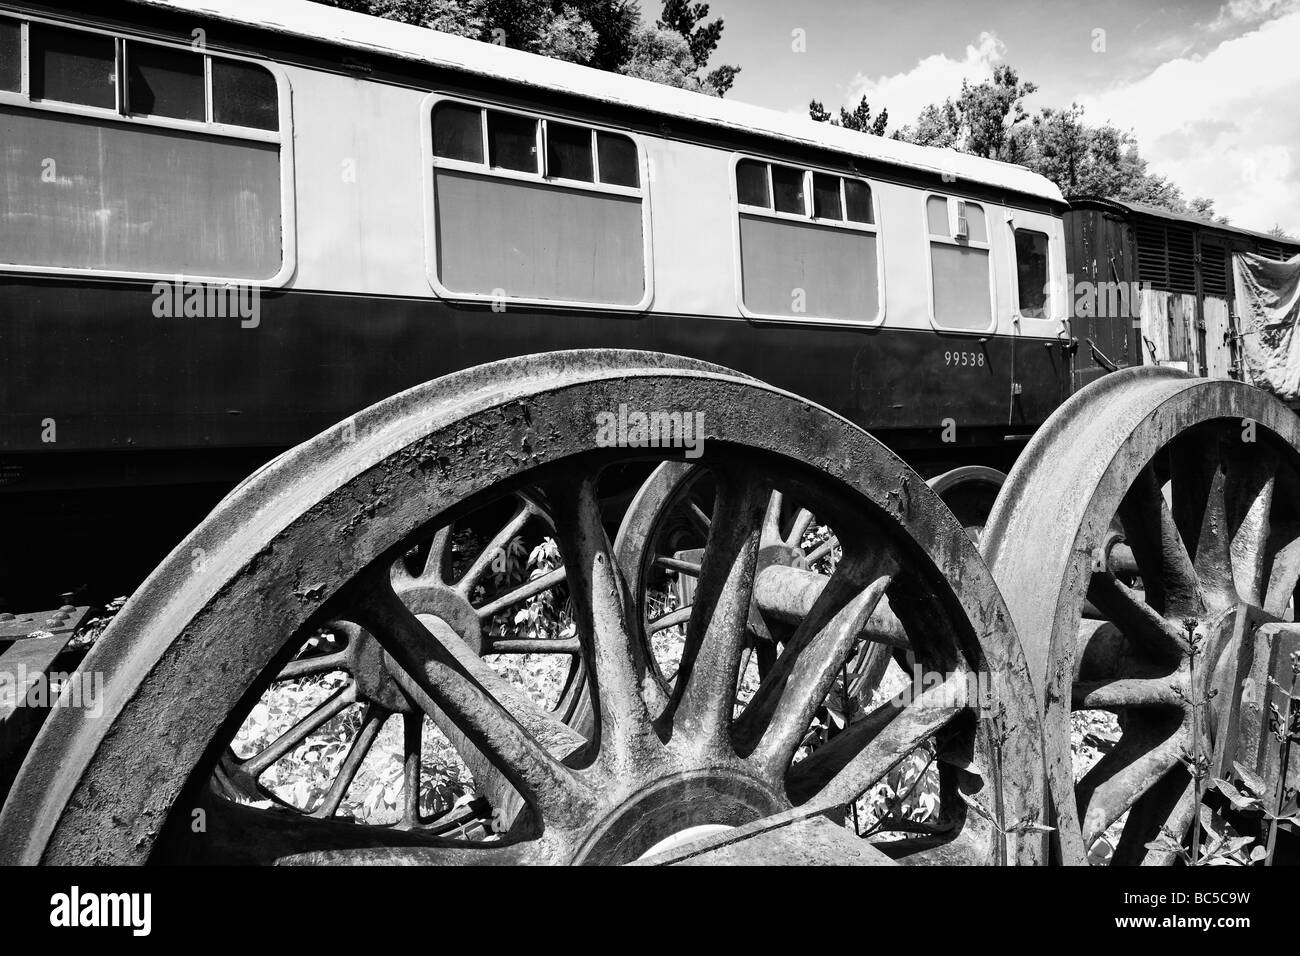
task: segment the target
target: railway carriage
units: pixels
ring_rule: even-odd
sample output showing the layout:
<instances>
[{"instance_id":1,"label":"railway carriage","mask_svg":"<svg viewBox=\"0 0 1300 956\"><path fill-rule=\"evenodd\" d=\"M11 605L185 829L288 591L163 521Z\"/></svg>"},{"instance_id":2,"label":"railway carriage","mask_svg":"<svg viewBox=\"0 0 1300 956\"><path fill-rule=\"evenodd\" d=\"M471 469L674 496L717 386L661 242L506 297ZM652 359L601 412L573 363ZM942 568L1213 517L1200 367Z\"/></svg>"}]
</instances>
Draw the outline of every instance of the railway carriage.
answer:
<instances>
[{"instance_id":1,"label":"railway carriage","mask_svg":"<svg viewBox=\"0 0 1300 956\"><path fill-rule=\"evenodd\" d=\"M633 347L706 358L809 396L879 434L927 475L972 463L1006 469L1028 436L1070 391L1061 195L1050 183L1018 167L902 144L489 45L301 3L279 5L271 18L260 3L95 3L0 9L4 188L0 210L0 362L0 499L25 553L6 552L6 578L31 591L30 571L59 566L66 576L44 594L103 578L103 565L70 565L97 549L66 546L73 540L109 541L124 523L148 514L145 571L233 484L267 458L381 398L433 377L500 358L570 347Z\"/></svg>"},{"instance_id":2,"label":"railway carriage","mask_svg":"<svg viewBox=\"0 0 1300 956\"><path fill-rule=\"evenodd\" d=\"M1228 262L1233 249L1263 250L1267 238L1108 200L1065 201L1054 185L1022 168L897 142L303 2L140 0L52 4L0 2L0 470L0 591L16 601L71 581L130 588L193 525L90 651L80 673L106 675L99 712L54 708L0 811L0 862L598 863L657 862L1170 863L1195 845L1200 797L1182 758L1193 751L1224 774L1239 760L1274 783L1280 774L1262 700L1236 691L1285 677L1300 568L1300 426L1286 407L1238 381ZM397 819L377 824L345 813L350 789L391 720L399 724ZM327 786L308 801L271 782L281 761L347 713L356 717ZM859 819L864 795L920 752L934 805L924 819ZM305 681L330 692L255 747L240 744L262 696ZM478 799L430 809L423 763L432 734L472 775ZM700 423L693 444L601 439L598 425L650 411ZM1114 747L1085 773L1071 756L1072 710L1121 712ZM547 697L500 662L522 657L560 662ZM917 675L914 687L884 693L893 664Z\"/></svg>"}]
</instances>

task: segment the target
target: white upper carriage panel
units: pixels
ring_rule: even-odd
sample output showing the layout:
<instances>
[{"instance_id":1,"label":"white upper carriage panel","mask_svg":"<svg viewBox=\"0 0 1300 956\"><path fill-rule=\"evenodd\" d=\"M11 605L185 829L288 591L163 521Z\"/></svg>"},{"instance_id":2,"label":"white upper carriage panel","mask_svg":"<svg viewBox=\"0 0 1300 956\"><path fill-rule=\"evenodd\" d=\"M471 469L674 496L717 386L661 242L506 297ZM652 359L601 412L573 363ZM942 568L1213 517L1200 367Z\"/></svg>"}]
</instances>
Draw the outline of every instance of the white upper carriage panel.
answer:
<instances>
[{"instance_id":1,"label":"white upper carriage panel","mask_svg":"<svg viewBox=\"0 0 1300 956\"><path fill-rule=\"evenodd\" d=\"M177 273L256 281L304 290L626 312L652 312L770 322L1057 337L1066 309L1061 193L1049 181L1021 167L858 133L799 117L299 0L134 0L140 7L158 7L432 67L428 80L379 81L359 71L273 61L283 119L274 136L235 130L235 137L262 136L286 165L281 174L283 226L262 225L257 242L282 242L278 268L239 261L229 275L132 261L122 276ZM262 58L258 49L223 50L214 42L210 57ZM0 269L30 266L8 256Z\"/></svg>"}]
</instances>

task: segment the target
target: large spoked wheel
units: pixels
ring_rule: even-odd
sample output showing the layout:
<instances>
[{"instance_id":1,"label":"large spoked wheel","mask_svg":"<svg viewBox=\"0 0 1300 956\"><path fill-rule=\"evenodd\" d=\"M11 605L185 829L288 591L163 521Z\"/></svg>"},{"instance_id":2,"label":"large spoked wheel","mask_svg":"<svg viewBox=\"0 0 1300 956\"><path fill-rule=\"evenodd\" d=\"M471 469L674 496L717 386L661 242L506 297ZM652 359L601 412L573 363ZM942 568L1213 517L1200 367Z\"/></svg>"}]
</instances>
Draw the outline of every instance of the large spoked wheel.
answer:
<instances>
[{"instance_id":1,"label":"large spoked wheel","mask_svg":"<svg viewBox=\"0 0 1300 956\"><path fill-rule=\"evenodd\" d=\"M412 390L357 415L353 442L327 432L281 459L227 499L152 576L97 644L84 665L106 675L102 715L60 709L42 730L0 819L4 862L128 863L178 861L497 863L623 863L659 850L659 859L880 862L886 855L829 821L922 742L939 737L944 754L964 754L959 782L968 812L949 831L893 850L908 861L1041 862L1045 844L1031 824L1042 810L1042 740L1028 671L1008 616L974 546L941 505L899 461L852 424L789 394L719 372L667 368L653 355L596 352L538 356L474 369ZM485 839L457 839L411 827L376 827L233 799L226 784L231 738L260 694L324 627L342 620L374 637L394 709L405 703L451 726L466 763L488 763L520 798L522 811L499 814ZM505 682L479 655L471 630L482 615L442 591L416 611L404 600L394 563L456 519L523 493L543 498L561 551L593 715L588 738ZM620 462L679 456L671 449L610 447L597 437L601 417L621 407L706 414L704 462L719 478L681 670L668 693L647 674L642 645L600 518L596 491L601 475ZM810 503L835 526L844 556L748 706L738 709L735 688L753 588L764 507L774 488ZM936 679L832 745L796 761L796 752L855 635L887 590L920 665Z\"/></svg>"},{"instance_id":2,"label":"large spoked wheel","mask_svg":"<svg viewBox=\"0 0 1300 956\"><path fill-rule=\"evenodd\" d=\"M1107 859L1115 864L1164 864L1176 861L1198 811L1195 760L1205 760L1215 774L1232 764L1234 741L1222 732L1239 700L1237 660L1256 623L1285 613L1300 575L1300 433L1295 415L1267 395L1242 383L1197 379L1169 369L1134 369L1111 375L1075 395L1040 430L1012 471L989 520L981 546L1013 614L1045 703L1045 731L1052 792L1065 862ZM1119 736L1086 772L1071 760L1072 711L1114 713ZM1097 853L1102 840L1114 853Z\"/></svg>"}]
</instances>

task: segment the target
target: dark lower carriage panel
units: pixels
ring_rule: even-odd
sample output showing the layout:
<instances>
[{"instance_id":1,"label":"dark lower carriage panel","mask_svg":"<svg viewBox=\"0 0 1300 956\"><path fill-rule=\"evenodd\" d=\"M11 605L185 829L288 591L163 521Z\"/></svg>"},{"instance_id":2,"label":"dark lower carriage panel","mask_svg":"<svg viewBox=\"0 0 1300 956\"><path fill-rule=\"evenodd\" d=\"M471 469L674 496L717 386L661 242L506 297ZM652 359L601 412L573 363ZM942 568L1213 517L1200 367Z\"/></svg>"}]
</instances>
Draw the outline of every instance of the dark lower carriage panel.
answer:
<instances>
[{"instance_id":1,"label":"dark lower carriage panel","mask_svg":"<svg viewBox=\"0 0 1300 956\"><path fill-rule=\"evenodd\" d=\"M130 589L235 483L273 456L381 399L450 372L507 357L560 349L610 347L678 353L731 367L818 402L877 434L924 474L975 462L1007 470L1023 440L1066 395L1068 355L1054 342L888 330L849 330L687 316L457 307L439 301L302 293L266 293L256 319L158 317L152 284L71 285L57 280L11 280L0 285L5 346L0 360L0 519L21 545L0 555L9 601L34 591L53 598L93 581L119 593Z\"/></svg>"}]
</instances>

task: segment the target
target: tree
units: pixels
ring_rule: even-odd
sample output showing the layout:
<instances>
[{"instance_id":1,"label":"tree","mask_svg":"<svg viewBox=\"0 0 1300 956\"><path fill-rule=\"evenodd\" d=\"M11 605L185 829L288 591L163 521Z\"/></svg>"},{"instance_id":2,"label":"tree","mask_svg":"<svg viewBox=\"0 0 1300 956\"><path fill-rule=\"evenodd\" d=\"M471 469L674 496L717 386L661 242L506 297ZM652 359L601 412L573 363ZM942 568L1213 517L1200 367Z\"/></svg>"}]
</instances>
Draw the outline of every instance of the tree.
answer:
<instances>
[{"instance_id":1,"label":"tree","mask_svg":"<svg viewBox=\"0 0 1300 956\"><path fill-rule=\"evenodd\" d=\"M1287 241L1295 241L1295 237L1278 224L1276 224L1266 233L1270 236L1277 239Z\"/></svg>"},{"instance_id":2,"label":"tree","mask_svg":"<svg viewBox=\"0 0 1300 956\"><path fill-rule=\"evenodd\" d=\"M810 100L809 109L810 117L815 121L826 122L846 128L879 136L885 136L888 123L888 110L882 110L878 116L872 117L872 109L864 95L852 112L841 106L839 118L832 117L819 100Z\"/></svg>"},{"instance_id":3,"label":"tree","mask_svg":"<svg viewBox=\"0 0 1300 956\"><path fill-rule=\"evenodd\" d=\"M897 138L922 145L955 148L974 155L1011 162L1019 162L1024 151L1024 142L1020 127L1030 119L1023 99L1037 90L1036 84L1021 80L1014 68L1007 65L998 65L991 78L974 85L964 79L957 99L949 98L941 104L932 104L924 109L913 126L905 126L897 133Z\"/></svg>"},{"instance_id":4,"label":"tree","mask_svg":"<svg viewBox=\"0 0 1300 956\"><path fill-rule=\"evenodd\" d=\"M708 3L692 3L687 0L664 0L662 11L657 25L677 32L687 40L690 53L699 71L705 70L720 41L725 24L721 18L705 22L709 12ZM741 67L731 65L722 65L707 73L700 82L716 91L716 95L723 96L730 90Z\"/></svg>"},{"instance_id":5,"label":"tree","mask_svg":"<svg viewBox=\"0 0 1300 956\"><path fill-rule=\"evenodd\" d=\"M959 112L956 103L949 98L942 104L932 104L923 109L917 120L915 128L905 126L894 134L895 138L921 145L957 149L964 143Z\"/></svg>"},{"instance_id":6,"label":"tree","mask_svg":"<svg viewBox=\"0 0 1300 956\"><path fill-rule=\"evenodd\" d=\"M1187 199L1167 177L1151 172L1132 133L1108 125L1092 126L1084 120L1082 107L1073 103L1067 110L1046 107L1033 114L1026 108L1025 99L1037 89L1035 84L1021 78L1011 65L998 65L989 79L973 84L964 80L959 95L925 107L914 122L890 134L894 138L920 145L953 149L978 156L1022 164L1055 183L1066 196L1092 195L1134 201L1227 224L1227 217L1215 216L1213 199L1201 197ZM884 134L886 109L873 119L865 97L852 112L841 107L838 121L817 99L810 102L809 112L813 119Z\"/></svg>"},{"instance_id":7,"label":"tree","mask_svg":"<svg viewBox=\"0 0 1300 956\"><path fill-rule=\"evenodd\" d=\"M678 32L657 24L642 28L635 36L630 59L618 69L623 74L712 95L720 95L706 80L698 75L698 65L691 54L688 41Z\"/></svg>"},{"instance_id":8,"label":"tree","mask_svg":"<svg viewBox=\"0 0 1300 956\"><path fill-rule=\"evenodd\" d=\"M643 27L638 0L316 0L322 3L526 51L721 96L731 87L740 68L728 64L703 73L722 35L723 19L707 20L708 4L665 0L660 22Z\"/></svg>"}]
</instances>

